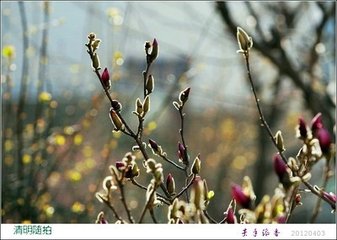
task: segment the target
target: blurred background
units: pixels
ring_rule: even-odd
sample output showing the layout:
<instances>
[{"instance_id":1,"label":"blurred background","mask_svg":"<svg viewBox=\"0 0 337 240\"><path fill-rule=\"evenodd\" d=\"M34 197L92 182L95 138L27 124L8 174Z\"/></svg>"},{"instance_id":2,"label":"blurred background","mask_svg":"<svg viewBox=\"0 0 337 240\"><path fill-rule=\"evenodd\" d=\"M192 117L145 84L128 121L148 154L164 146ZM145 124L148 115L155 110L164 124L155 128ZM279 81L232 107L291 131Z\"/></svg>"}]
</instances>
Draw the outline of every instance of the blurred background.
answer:
<instances>
[{"instance_id":1,"label":"blurred background","mask_svg":"<svg viewBox=\"0 0 337 240\"><path fill-rule=\"evenodd\" d=\"M108 116L109 104L93 71L85 45L88 33L95 32L102 42L98 51L102 67L109 67L112 79L112 95L123 104L123 115L135 129L138 121L133 114L135 99L142 96L142 72L146 66L144 48L145 41L159 40L160 54L151 69L155 79L155 90L152 95L151 110L145 122L144 140L151 138L160 143L171 159L177 161L177 144L179 140L179 116L172 104L181 90L191 86L190 98L186 106L186 139L192 160L200 152L202 164L201 176L207 179L208 187L216 193L209 206L209 214L220 221L231 199L230 184L234 182L240 184L245 174L251 177L258 203L264 194L273 195L279 180L273 170L272 159L275 149L260 122L251 90L247 79L243 57L237 53L236 27L241 26L255 40L251 55L252 73L266 118L274 132L282 130L288 156L295 156L302 144L295 136L295 128L301 115L308 123L320 111L326 128L334 135L336 94L335 63L335 2L124 2L13 2L1 2L1 28L2 158L2 179L1 214L3 223L37 222L42 223L93 223L101 210L105 211L108 221L114 217L95 197L95 193L102 190L102 181L109 173L108 166L121 159L134 145L132 140L124 135L112 132L112 125ZM295 210L291 222L308 223L317 197L305 192L302 196L303 205ZM145 200L145 192L130 185L126 187L128 204L135 216L139 215ZM171 171L179 189L184 185L184 176L168 164L163 163L165 176ZM335 222L335 217L324 202L317 223ZM322 185L323 160L314 167L311 183ZM335 176L328 181L327 191L335 191ZM167 212L157 209L160 221L167 221ZM139 181L145 184L147 179L143 168ZM116 209L120 208L116 194Z\"/></svg>"}]
</instances>

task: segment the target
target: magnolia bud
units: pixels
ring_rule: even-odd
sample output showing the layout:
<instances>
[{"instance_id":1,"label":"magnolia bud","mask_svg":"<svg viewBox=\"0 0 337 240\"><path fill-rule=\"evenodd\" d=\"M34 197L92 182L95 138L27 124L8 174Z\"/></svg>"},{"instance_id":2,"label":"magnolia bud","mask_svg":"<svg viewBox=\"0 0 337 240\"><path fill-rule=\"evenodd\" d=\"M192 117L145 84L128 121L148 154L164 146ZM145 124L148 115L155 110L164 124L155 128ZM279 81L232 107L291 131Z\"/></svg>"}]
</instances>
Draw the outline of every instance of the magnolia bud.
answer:
<instances>
[{"instance_id":1,"label":"magnolia bud","mask_svg":"<svg viewBox=\"0 0 337 240\"><path fill-rule=\"evenodd\" d=\"M330 152L331 138L330 133L323 127L316 130L314 136L318 139L321 150L324 154L326 154Z\"/></svg>"},{"instance_id":2,"label":"magnolia bud","mask_svg":"<svg viewBox=\"0 0 337 240\"><path fill-rule=\"evenodd\" d=\"M159 52L159 48L158 43L156 39L155 37L152 43L152 49L148 59L151 64L157 57Z\"/></svg>"},{"instance_id":3,"label":"magnolia bud","mask_svg":"<svg viewBox=\"0 0 337 240\"><path fill-rule=\"evenodd\" d=\"M105 89L110 89L111 85L110 77L109 72L107 68L105 68L101 76L102 83Z\"/></svg>"},{"instance_id":4,"label":"magnolia bud","mask_svg":"<svg viewBox=\"0 0 337 240\"><path fill-rule=\"evenodd\" d=\"M120 161L117 161L119 162L115 162L117 163L115 164L117 169L119 170L117 171L123 171L125 169L126 165L124 162Z\"/></svg>"},{"instance_id":5,"label":"magnolia bud","mask_svg":"<svg viewBox=\"0 0 337 240\"><path fill-rule=\"evenodd\" d=\"M99 58L97 53L94 53L93 55L92 62L92 66L95 70L100 68L100 63Z\"/></svg>"},{"instance_id":6,"label":"magnolia bud","mask_svg":"<svg viewBox=\"0 0 337 240\"><path fill-rule=\"evenodd\" d=\"M178 156L181 161L186 165L188 165L188 157L187 152L183 144L179 142L178 145Z\"/></svg>"},{"instance_id":7,"label":"magnolia bud","mask_svg":"<svg viewBox=\"0 0 337 240\"><path fill-rule=\"evenodd\" d=\"M201 166L201 162L199 157L201 156L199 154L195 159L192 165L192 173L195 174L199 174L200 172Z\"/></svg>"},{"instance_id":8,"label":"magnolia bud","mask_svg":"<svg viewBox=\"0 0 337 240\"><path fill-rule=\"evenodd\" d=\"M143 107L143 111L144 117L150 110L150 97L148 96L146 96L144 100Z\"/></svg>"},{"instance_id":9,"label":"magnolia bud","mask_svg":"<svg viewBox=\"0 0 337 240\"><path fill-rule=\"evenodd\" d=\"M140 117L142 115L143 111L143 106L139 98L137 98L136 102L135 106L136 104L136 112Z\"/></svg>"},{"instance_id":10,"label":"magnolia bud","mask_svg":"<svg viewBox=\"0 0 337 240\"><path fill-rule=\"evenodd\" d=\"M297 120L299 121L298 128L298 134L299 132L298 137L301 139L306 139L308 136L307 127L305 122L303 118L301 117Z\"/></svg>"},{"instance_id":11,"label":"magnolia bud","mask_svg":"<svg viewBox=\"0 0 337 240\"><path fill-rule=\"evenodd\" d=\"M94 40L94 42L92 44L92 49L94 53L99 47L99 45L101 41L100 39L98 39Z\"/></svg>"},{"instance_id":12,"label":"magnolia bud","mask_svg":"<svg viewBox=\"0 0 337 240\"><path fill-rule=\"evenodd\" d=\"M113 109L114 108L110 108L110 118L115 127L115 129L113 130L120 131L118 130L123 130L124 126L120 118L117 114Z\"/></svg>"},{"instance_id":13,"label":"magnolia bud","mask_svg":"<svg viewBox=\"0 0 337 240\"><path fill-rule=\"evenodd\" d=\"M166 180L166 187L169 193L172 195L175 193L175 183L174 179L171 174L172 173L169 173Z\"/></svg>"},{"instance_id":14,"label":"magnolia bud","mask_svg":"<svg viewBox=\"0 0 337 240\"><path fill-rule=\"evenodd\" d=\"M186 88L186 89L182 91L179 95L179 99L182 104L186 104L185 103L188 99L190 91L190 88Z\"/></svg>"},{"instance_id":15,"label":"magnolia bud","mask_svg":"<svg viewBox=\"0 0 337 240\"><path fill-rule=\"evenodd\" d=\"M281 152L285 151L283 138L282 135L281 131L280 130L276 132L275 139L278 150Z\"/></svg>"},{"instance_id":16,"label":"magnolia bud","mask_svg":"<svg viewBox=\"0 0 337 240\"><path fill-rule=\"evenodd\" d=\"M253 42L252 38L242 29L243 28L237 27L237 39L239 46L240 50L238 51L246 52L253 46Z\"/></svg>"},{"instance_id":17,"label":"magnolia bud","mask_svg":"<svg viewBox=\"0 0 337 240\"><path fill-rule=\"evenodd\" d=\"M251 206L251 201L250 197L245 194L240 186L236 184L232 184L231 189L232 198L236 200L236 202L242 206L244 208L245 208L249 209Z\"/></svg>"},{"instance_id":18,"label":"magnolia bud","mask_svg":"<svg viewBox=\"0 0 337 240\"><path fill-rule=\"evenodd\" d=\"M226 213L226 218L225 222L229 224L233 224L237 222L236 215L235 217L234 211L232 207L229 207Z\"/></svg>"},{"instance_id":19,"label":"magnolia bud","mask_svg":"<svg viewBox=\"0 0 337 240\"><path fill-rule=\"evenodd\" d=\"M153 92L154 88L154 79L152 75L149 75L147 80L146 85L147 94L149 94Z\"/></svg>"},{"instance_id":20,"label":"magnolia bud","mask_svg":"<svg viewBox=\"0 0 337 240\"><path fill-rule=\"evenodd\" d=\"M158 145L154 140L150 139L149 138L149 143L151 148L156 152L158 152L159 148L158 149Z\"/></svg>"}]
</instances>

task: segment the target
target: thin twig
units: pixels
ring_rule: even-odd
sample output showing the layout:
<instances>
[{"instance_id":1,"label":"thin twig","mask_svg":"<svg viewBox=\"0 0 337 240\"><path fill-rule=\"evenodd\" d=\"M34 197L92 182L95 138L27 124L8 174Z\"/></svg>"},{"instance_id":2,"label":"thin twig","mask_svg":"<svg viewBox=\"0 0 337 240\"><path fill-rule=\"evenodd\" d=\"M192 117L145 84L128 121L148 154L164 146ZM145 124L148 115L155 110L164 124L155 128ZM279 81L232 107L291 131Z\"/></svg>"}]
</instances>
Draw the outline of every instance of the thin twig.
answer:
<instances>
[{"instance_id":1,"label":"thin twig","mask_svg":"<svg viewBox=\"0 0 337 240\"><path fill-rule=\"evenodd\" d=\"M151 201L156 191L156 190L157 189L153 188L145 205L140 218L138 222L138 223L142 223L144 217L146 212L149 207L151 203Z\"/></svg>"},{"instance_id":2,"label":"thin twig","mask_svg":"<svg viewBox=\"0 0 337 240\"><path fill-rule=\"evenodd\" d=\"M154 213L153 209L150 209L149 211L152 219L154 223L158 223L158 221L157 221L155 216Z\"/></svg>"},{"instance_id":3,"label":"thin twig","mask_svg":"<svg viewBox=\"0 0 337 240\"><path fill-rule=\"evenodd\" d=\"M179 165L171 160L166 156L162 154L162 155L159 156L163 158L161 159L163 159L173 165L177 168L183 171L185 171L185 167L183 167Z\"/></svg>"}]
</instances>

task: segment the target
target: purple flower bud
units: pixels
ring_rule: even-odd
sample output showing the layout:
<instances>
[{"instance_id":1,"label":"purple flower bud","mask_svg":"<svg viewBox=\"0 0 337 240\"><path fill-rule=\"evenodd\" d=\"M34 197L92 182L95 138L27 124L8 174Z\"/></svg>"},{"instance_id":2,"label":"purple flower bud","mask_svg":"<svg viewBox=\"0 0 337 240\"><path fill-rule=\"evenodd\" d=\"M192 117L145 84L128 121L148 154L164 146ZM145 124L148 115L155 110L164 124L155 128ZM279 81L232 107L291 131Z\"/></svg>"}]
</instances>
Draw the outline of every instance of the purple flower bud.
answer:
<instances>
[{"instance_id":1,"label":"purple flower bud","mask_svg":"<svg viewBox=\"0 0 337 240\"><path fill-rule=\"evenodd\" d=\"M126 166L124 162L118 161L117 161L115 165L116 165L116 167L119 171L123 171L124 170Z\"/></svg>"},{"instance_id":2,"label":"purple flower bud","mask_svg":"<svg viewBox=\"0 0 337 240\"><path fill-rule=\"evenodd\" d=\"M109 72L107 68L105 68L101 76L102 84L103 84L105 89L110 89L111 85Z\"/></svg>"},{"instance_id":3,"label":"purple flower bud","mask_svg":"<svg viewBox=\"0 0 337 240\"><path fill-rule=\"evenodd\" d=\"M316 130L314 136L318 139L320 147L323 153L325 154L329 153L330 149L331 142L331 138L330 133L323 127Z\"/></svg>"},{"instance_id":4,"label":"purple flower bud","mask_svg":"<svg viewBox=\"0 0 337 240\"><path fill-rule=\"evenodd\" d=\"M306 124L303 118L301 116L299 119L299 128L300 136L304 139L308 138L307 137L307 129Z\"/></svg>"},{"instance_id":5,"label":"purple flower bud","mask_svg":"<svg viewBox=\"0 0 337 240\"><path fill-rule=\"evenodd\" d=\"M314 133L317 129L319 129L323 127L322 117L322 114L320 113L319 113L312 119L311 124L311 129Z\"/></svg>"},{"instance_id":6,"label":"purple flower bud","mask_svg":"<svg viewBox=\"0 0 337 240\"><path fill-rule=\"evenodd\" d=\"M175 192L175 182L173 176L172 177L171 173L169 173L166 180L166 187L169 193L172 194Z\"/></svg>"},{"instance_id":7,"label":"purple flower bud","mask_svg":"<svg viewBox=\"0 0 337 240\"><path fill-rule=\"evenodd\" d=\"M282 184L283 179L285 174L287 174L287 166L284 162L279 154L275 154L273 158L274 165L274 169L279 178L279 180Z\"/></svg>"},{"instance_id":8,"label":"purple flower bud","mask_svg":"<svg viewBox=\"0 0 337 240\"><path fill-rule=\"evenodd\" d=\"M188 158L187 154L186 149L182 143L178 142L178 156L181 161L185 164L188 164Z\"/></svg>"},{"instance_id":9,"label":"purple flower bud","mask_svg":"<svg viewBox=\"0 0 337 240\"><path fill-rule=\"evenodd\" d=\"M231 207L227 210L227 214L225 222L229 224L233 224L236 223L236 217L234 213L234 211L232 207Z\"/></svg>"},{"instance_id":10,"label":"purple flower bud","mask_svg":"<svg viewBox=\"0 0 337 240\"><path fill-rule=\"evenodd\" d=\"M149 143L152 149L156 152L158 152L159 148L158 149L158 145L154 140L150 139L149 138Z\"/></svg>"},{"instance_id":11,"label":"purple flower bud","mask_svg":"<svg viewBox=\"0 0 337 240\"><path fill-rule=\"evenodd\" d=\"M240 186L236 184L232 184L231 189L232 198L236 200L236 202L242 206L244 208L245 208L249 209L251 204L251 200L249 196L245 195L245 194L242 190L241 186Z\"/></svg>"},{"instance_id":12,"label":"purple flower bud","mask_svg":"<svg viewBox=\"0 0 337 240\"><path fill-rule=\"evenodd\" d=\"M328 199L329 199L335 203L336 203L336 201L337 199L335 194L331 192L330 193L324 192L322 192L323 196Z\"/></svg>"}]
</instances>

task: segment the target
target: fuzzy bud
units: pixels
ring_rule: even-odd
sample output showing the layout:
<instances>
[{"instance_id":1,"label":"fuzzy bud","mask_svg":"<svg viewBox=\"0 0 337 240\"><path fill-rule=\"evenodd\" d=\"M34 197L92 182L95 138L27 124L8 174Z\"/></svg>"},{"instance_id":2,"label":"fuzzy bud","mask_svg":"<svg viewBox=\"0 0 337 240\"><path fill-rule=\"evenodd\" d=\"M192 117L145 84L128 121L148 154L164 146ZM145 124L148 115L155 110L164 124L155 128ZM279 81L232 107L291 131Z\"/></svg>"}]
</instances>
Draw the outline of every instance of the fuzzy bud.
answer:
<instances>
[{"instance_id":1,"label":"fuzzy bud","mask_svg":"<svg viewBox=\"0 0 337 240\"><path fill-rule=\"evenodd\" d=\"M280 130L276 132L275 139L278 150L281 152L285 151L283 138L282 135L281 131Z\"/></svg>"},{"instance_id":2,"label":"fuzzy bud","mask_svg":"<svg viewBox=\"0 0 337 240\"><path fill-rule=\"evenodd\" d=\"M110 109L110 118L115 127L115 129L113 130L120 131L118 130L123 130L124 128L124 126L120 118L116 112L111 108Z\"/></svg>"},{"instance_id":3,"label":"fuzzy bud","mask_svg":"<svg viewBox=\"0 0 337 240\"><path fill-rule=\"evenodd\" d=\"M101 40L99 39L95 39L92 44L92 51L95 52L99 47Z\"/></svg>"},{"instance_id":4,"label":"fuzzy bud","mask_svg":"<svg viewBox=\"0 0 337 240\"><path fill-rule=\"evenodd\" d=\"M115 165L116 165L117 170L121 172L125 169L126 165L125 163L121 161L117 161Z\"/></svg>"},{"instance_id":5,"label":"fuzzy bud","mask_svg":"<svg viewBox=\"0 0 337 240\"><path fill-rule=\"evenodd\" d=\"M190 91L190 87L188 88L187 88L180 93L179 95L179 99L182 104L185 104L188 99Z\"/></svg>"},{"instance_id":6,"label":"fuzzy bud","mask_svg":"<svg viewBox=\"0 0 337 240\"><path fill-rule=\"evenodd\" d=\"M175 182L173 176L172 177L171 173L169 173L166 180L166 187L168 191L171 195L175 194Z\"/></svg>"},{"instance_id":7,"label":"fuzzy bud","mask_svg":"<svg viewBox=\"0 0 337 240\"><path fill-rule=\"evenodd\" d=\"M178 156L181 161L186 165L188 165L188 157L186 149L183 144L179 142L178 145Z\"/></svg>"},{"instance_id":8,"label":"fuzzy bud","mask_svg":"<svg viewBox=\"0 0 337 240\"><path fill-rule=\"evenodd\" d=\"M236 200L236 202L242 206L244 208L245 208L249 209L251 206L251 201L250 197L245 194L240 186L236 184L232 184L231 189L232 198Z\"/></svg>"},{"instance_id":9,"label":"fuzzy bud","mask_svg":"<svg viewBox=\"0 0 337 240\"><path fill-rule=\"evenodd\" d=\"M324 154L326 154L330 152L330 146L332 142L331 139L330 133L323 127L316 130L314 136L318 139L321 150Z\"/></svg>"},{"instance_id":10,"label":"fuzzy bud","mask_svg":"<svg viewBox=\"0 0 337 240\"><path fill-rule=\"evenodd\" d=\"M274 169L276 173L279 178L280 182L282 182L282 180L284 177L284 175L288 174L287 171L287 166L284 162L279 154L275 154L273 158L274 168Z\"/></svg>"},{"instance_id":11,"label":"fuzzy bud","mask_svg":"<svg viewBox=\"0 0 337 240\"><path fill-rule=\"evenodd\" d=\"M136 111L135 111L140 117L143 113L143 106L140 99L138 98L137 98L135 106L136 107Z\"/></svg>"},{"instance_id":12,"label":"fuzzy bud","mask_svg":"<svg viewBox=\"0 0 337 240\"><path fill-rule=\"evenodd\" d=\"M95 70L98 69L96 70L100 69L100 61L97 53L94 53L93 55L92 62L92 66Z\"/></svg>"},{"instance_id":13,"label":"fuzzy bud","mask_svg":"<svg viewBox=\"0 0 337 240\"><path fill-rule=\"evenodd\" d=\"M192 165L192 173L195 174L199 174L200 172L201 167L200 154L195 158L195 159Z\"/></svg>"},{"instance_id":14,"label":"fuzzy bud","mask_svg":"<svg viewBox=\"0 0 337 240\"><path fill-rule=\"evenodd\" d=\"M109 72L107 68L105 68L101 76L102 83L105 89L110 89L111 85L110 76Z\"/></svg>"},{"instance_id":15,"label":"fuzzy bud","mask_svg":"<svg viewBox=\"0 0 337 240\"><path fill-rule=\"evenodd\" d=\"M146 85L147 94L149 94L153 92L154 88L154 79L153 75L149 75L147 80Z\"/></svg>"},{"instance_id":16,"label":"fuzzy bud","mask_svg":"<svg viewBox=\"0 0 337 240\"><path fill-rule=\"evenodd\" d=\"M239 51L242 52L248 52L253 45L253 41L252 39L242 28L238 27L237 28L237 39L239 46Z\"/></svg>"},{"instance_id":17,"label":"fuzzy bud","mask_svg":"<svg viewBox=\"0 0 337 240\"><path fill-rule=\"evenodd\" d=\"M234 213L234 211L232 207L229 207L226 213L225 212L226 218L225 223L231 224L235 224L237 221L236 217Z\"/></svg>"},{"instance_id":18,"label":"fuzzy bud","mask_svg":"<svg viewBox=\"0 0 337 240\"><path fill-rule=\"evenodd\" d=\"M159 52L159 48L158 43L155 37L152 43L152 49L150 55L148 56L148 60L151 64L157 57Z\"/></svg>"},{"instance_id":19,"label":"fuzzy bud","mask_svg":"<svg viewBox=\"0 0 337 240\"><path fill-rule=\"evenodd\" d=\"M308 135L307 128L306 124L303 118L301 116L299 119L298 132L299 130L299 137L303 139L306 139Z\"/></svg>"},{"instance_id":20,"label":"fuzzy bud","mask_svg":"<svg viewBox=\"0 0 337 240\"><path fill-rule=\"evenodd\" d=\"M150 110L150 97L148 96L146 96L144 100L143 107L143 111L144 117Z\"/></svg>"}]
</instances>

